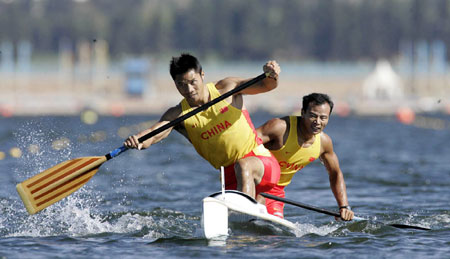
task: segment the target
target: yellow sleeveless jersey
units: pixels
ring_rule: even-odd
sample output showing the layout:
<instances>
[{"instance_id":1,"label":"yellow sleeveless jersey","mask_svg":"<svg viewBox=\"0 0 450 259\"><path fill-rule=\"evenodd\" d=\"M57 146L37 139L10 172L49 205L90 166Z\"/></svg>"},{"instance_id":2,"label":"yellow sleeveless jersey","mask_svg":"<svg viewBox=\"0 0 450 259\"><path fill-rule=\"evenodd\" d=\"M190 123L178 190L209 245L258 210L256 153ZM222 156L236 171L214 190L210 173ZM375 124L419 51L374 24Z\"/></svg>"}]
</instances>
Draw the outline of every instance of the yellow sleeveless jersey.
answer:
<instances>
[{"instance_id":1,"label":"yellow sleeveless jersey","mask_svg":"<svg viewBox=\"0 0 450 259\"><path fill-rule=\"evenodd\" d=\"M263 146L258 138L254 127L246 110L241 110L233 106L224 100L223 100L204 111L200 112L184 121L184 126L188 134L188 138L193 145L197 152L213 166L217 168L230 165L252 151L257 155L261 155L270 156L270 152ZM221 95L212 82L207 84L211 100L216 98ZM188 103L186 99L181 100L182 113L183 115L193 110Z\"/></svg>"},{"instance_id":2,"label":"yellow sleeveless jersey","mask_svg":"<svg viewBox=\"0 0 450 259\"><path fill-rule=\"evenodd\" d=\"M313 144L309 147L303 148L298 144L297 127L297 116L290 116L290 128L288 138L284 146L278 150L271 150L272 154L276 157L279 163L281 171L280 179L277 185L284 186L288 185L291 181L294 174L319 157L320 153L321 143L320 138L320 134L315 135L315 140Z\"/></svg>"}]
</instances>

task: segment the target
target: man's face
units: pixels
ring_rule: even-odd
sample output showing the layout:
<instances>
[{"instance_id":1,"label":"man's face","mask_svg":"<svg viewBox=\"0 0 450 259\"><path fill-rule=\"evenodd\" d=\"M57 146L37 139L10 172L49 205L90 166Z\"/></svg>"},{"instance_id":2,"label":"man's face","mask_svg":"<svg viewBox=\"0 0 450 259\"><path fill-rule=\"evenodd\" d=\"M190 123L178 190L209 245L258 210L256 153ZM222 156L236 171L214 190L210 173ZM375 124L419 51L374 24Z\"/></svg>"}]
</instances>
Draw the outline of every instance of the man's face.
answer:
<instances>
[{"instance_id":1,"label":"man's face","mask_svg":"<svg viewBox=\"0 0 450 259\"><path fill-rule=\"evenodd\" d=\"M180 74L176 76L174 81L177 88L181 95L186 98L189 104L196 104L200 101L203 96L203 89L204 91L203 82L203 74L197 73L192 69L183 74Z\"/></svg>"},{"instance_id":2,"label":"man's face","mask_svg":"<svg viewBox=\"0 0 450 259\"><path fill-rule=\"evenodd\" d=\"M309 105L307 110L305 111L302 110L302 117L303 117L307 127L311 134L317 134L323 131L327 124L328 124L330 113L331 108L329 104L328 103L324 103L319 105L313 102L312 101Z\"/></svg>"}]
</instances>

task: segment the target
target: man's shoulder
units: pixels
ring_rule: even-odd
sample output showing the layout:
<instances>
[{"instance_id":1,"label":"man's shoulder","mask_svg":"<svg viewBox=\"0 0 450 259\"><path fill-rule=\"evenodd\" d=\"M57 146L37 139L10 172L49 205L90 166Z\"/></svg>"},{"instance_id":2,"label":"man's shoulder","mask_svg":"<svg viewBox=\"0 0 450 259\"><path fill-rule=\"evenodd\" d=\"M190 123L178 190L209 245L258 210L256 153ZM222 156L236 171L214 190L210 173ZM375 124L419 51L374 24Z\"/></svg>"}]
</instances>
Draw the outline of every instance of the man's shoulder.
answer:
<instances>
[{"instance_id":1,"label":"man's shoulder","mask_svg":"<svg viewBox=\"0 0 450 259\"><path fill-rule=\"evenodd\" d=\"M292 123L290 123L291 121L291 117L293 116L286 115L288 116L280 117L279 119L279 123L282 123L288 126Z\"/></svg>"},{"instance_id":2,"label":"man's shoulder","mask_svg":"<svg viewBox=\"0 0 450 259\"><path fill-rule=\"evenodd\" d=\"M162 119L163 120L169 121L173 120L177 118L182 114L182 110L181 103L170 108L163 114Z\"/></svg>"},{"instance_id":3,"label":"man's shoulder","mask_svg":"<svg viewBox=\"0 0 450 259\"><path fill-rule=\"evenodd\" d=\"M289 121L289 116L284 116L286 117L279 117L270 119L268 122L273 127L285 127L290 124Z\"/></svg>"},{"instance_id":4,"label":"man's shoulder","mask_svg":"<svg viewBox=\"0 0 450 259\"><path fill-rule=\"evenodd\" d=\"M331 138L328 134L323 131L319 133L321 137L321 139L330 139L331 141Z\"/></svg>"},{"instance_id":5,"label":"man's shoulder","mask_svg":"<svg viewBox=\"0 0 450 259\"><path fill-rule=\"evenodd\" d=\"M171 107L166 111L170 112L168 111L173 112L177 112L181 113L182 109L181 104L181 102L176 105Z\"/></svg>"},{"instance_id":6,"label":"man's shoulder","mask_svg":"<svg viewBox=\"0 0 450 259\"><path fill-rule=\"evenodd\" d=\"M273 118L268 121L267 120L266 126L265 128L269 129L269 131L271 134L283 136L289 126L289 117L287 116L285 117L277 118Z\"/></svg>"},{"instance_id":7,"label":"man's shoulder","mask_svg":"<svg viewBox=\"0 0 450 259\"><path fill-rule=\"evenodd\" d=\"M331 137L329 135L322 131L320 134L321 145L324 146L331 146L333 145Z\"/></svg>"},{"instance_id":8,"label":"man's shoulder","mask_svg":"<svg viewBox=\"0 0 450 259\"><path fill-rule=\"evenodd\" d=\"M231 90L236 86L236 78L232 77L227 77L215 82L211 82L218 91L222 94Z\"/></svg>"}]
</instances>

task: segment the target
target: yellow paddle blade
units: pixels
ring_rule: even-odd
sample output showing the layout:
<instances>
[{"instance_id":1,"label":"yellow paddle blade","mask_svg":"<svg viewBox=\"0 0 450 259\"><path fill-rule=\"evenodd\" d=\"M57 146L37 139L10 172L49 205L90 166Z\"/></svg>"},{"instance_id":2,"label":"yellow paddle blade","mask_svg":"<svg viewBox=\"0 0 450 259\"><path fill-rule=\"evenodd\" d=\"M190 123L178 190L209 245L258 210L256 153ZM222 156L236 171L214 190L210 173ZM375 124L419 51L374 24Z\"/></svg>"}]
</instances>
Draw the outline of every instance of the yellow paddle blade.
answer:
<instances>
[{"instance_id":1,"label":"yellow paddle blade","mask_svg":"<svg viewBox=\"0 0 450 259\"><path fill-rule=\"evenodd\" d=\"M79 158L63 162L32 177L26 180L21 183L17 184L16 188L27 210L30 214L34 214L45 208L66 197L77 190L90 180L93 175L97 172L99 167L107 160L105 156L99 157L87 157Z\"/></svg>"}]
</instances>

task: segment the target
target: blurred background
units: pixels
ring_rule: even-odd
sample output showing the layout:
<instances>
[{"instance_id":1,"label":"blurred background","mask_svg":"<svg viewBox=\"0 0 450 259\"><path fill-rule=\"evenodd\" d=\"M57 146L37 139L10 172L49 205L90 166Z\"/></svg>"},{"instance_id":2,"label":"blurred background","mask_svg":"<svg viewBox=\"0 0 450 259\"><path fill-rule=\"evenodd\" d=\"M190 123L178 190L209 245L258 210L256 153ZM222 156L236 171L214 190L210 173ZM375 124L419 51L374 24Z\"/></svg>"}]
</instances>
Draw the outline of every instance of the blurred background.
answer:
<instances>
[{"instance_id":1,"label":"blurred background","mask_svg":"<svg viewBox=\"0 0 450 259\"><path fill-rule=\"evenodd\" d=\"M328 93L335 100L337 115L398 115L406 122L411 122L417 113L450 113L450 99L448 67L450 39L450 0L444 0L232 0L130 0L120 1L98 0L0 0L0 115L4 117L27 115L77 115L87 110L104 115L157 114L178 103L181 98L174 86L168 72L170 58L188 51L199 58L205 71L207 81L214 81L227 76L253 77L261 73L262 65L269 59L277 60L282 68L279 88L265 96L248 97L249 109L270 111L277 113L292 113L300 109L302 95L314 92Z\"/></svg>"},{"instance_id":2,"label":"blurred background","mask_svg":"<svg viewBox=\"0 0 450 259\"><path fill-rule=\"evenodd\" d=\"M450 229L449 195L450 177L450 79L448 62L450 57L450 0L0 0L0 184L0 258L54 258L58 253L68 258L170 258L267 258L268 249L281 258L329 258L338 255L345 257L382 258L448 258ZM286 216L301 228L296 237L255 232L249 235L233 234L223 248L210 247L195 233L201 224L201 199L221 189L218 172L196 153L190 142L179 134L172 134L160 145L142 152L131 151L103 165L95 177L80 190L38 214L29 217L15 189L15 185L65 160L81 157L104 154L122 145L125 138L151 126L166 109L179 103L181 99L168 72L170 59L188 51L200 59L208 82L231 76L250 78L261 74L265 62L274 58L282 67L278 88L266 94L244 97L254 125L258 127L271 118L299 113L303 95L313 92L328 93L336 104L326 131L333 140L333 149L338 154L350 202L357 215L371 220L357 223L336 222L330 217L286 206ZM288 198L333 210L337 210L324 167L318 162L310 165L294 178L287 191ZM432 231L395 230L377 221L431 227Z\"/></svg>"}]
</instances>

